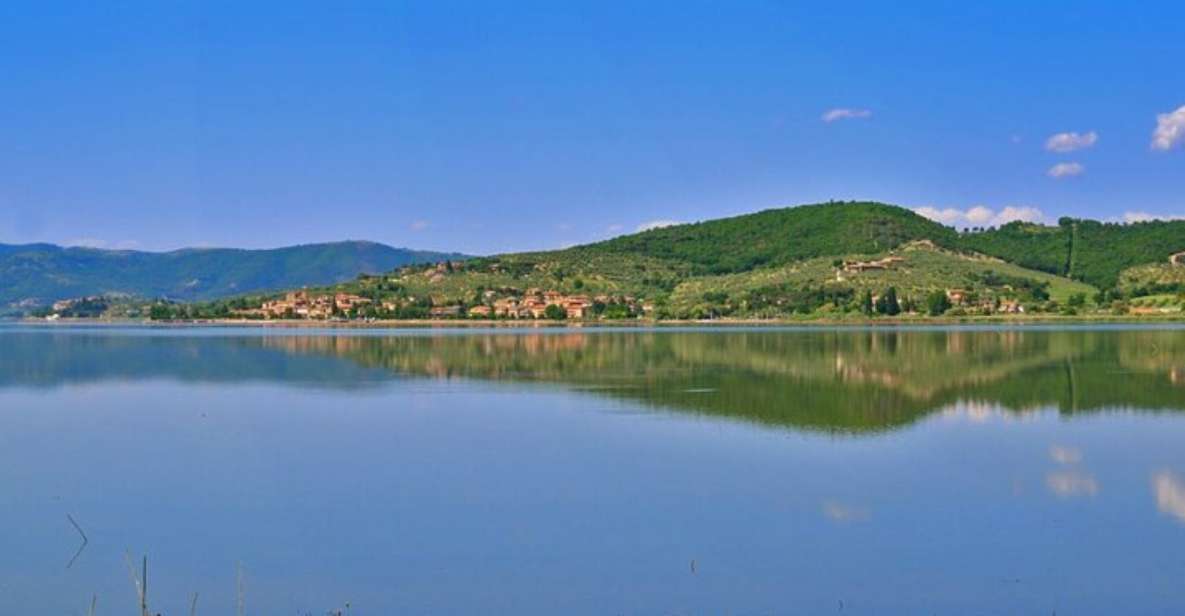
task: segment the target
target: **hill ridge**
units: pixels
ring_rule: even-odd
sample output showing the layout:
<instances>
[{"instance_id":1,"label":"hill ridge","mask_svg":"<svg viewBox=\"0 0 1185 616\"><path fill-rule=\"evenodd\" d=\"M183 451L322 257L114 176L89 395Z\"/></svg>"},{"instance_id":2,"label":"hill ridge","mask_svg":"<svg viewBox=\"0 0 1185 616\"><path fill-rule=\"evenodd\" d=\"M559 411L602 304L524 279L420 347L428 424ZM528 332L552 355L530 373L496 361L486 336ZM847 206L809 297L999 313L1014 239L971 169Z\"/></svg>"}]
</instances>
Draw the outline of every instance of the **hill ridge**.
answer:
<instances>
[{"instance_id":1,"label":"hill ridge","mask_svg":"<svg viewBox=\"0 0 1185 616\"><path fill-rule=\"evenodd\" d=\"M92 295L123 294L147 298L166 298L184 301L209 300L247 293L278 290L301 286L316 286L343 282L363 273L377 273L414 263L428 263L467 257L459 254L397 248L364 240L345 240L261 249L191 247L162 252L61 246L47 243L0 244L0 314L24 311L59 300Z\"/></svg>"}]
</instances>

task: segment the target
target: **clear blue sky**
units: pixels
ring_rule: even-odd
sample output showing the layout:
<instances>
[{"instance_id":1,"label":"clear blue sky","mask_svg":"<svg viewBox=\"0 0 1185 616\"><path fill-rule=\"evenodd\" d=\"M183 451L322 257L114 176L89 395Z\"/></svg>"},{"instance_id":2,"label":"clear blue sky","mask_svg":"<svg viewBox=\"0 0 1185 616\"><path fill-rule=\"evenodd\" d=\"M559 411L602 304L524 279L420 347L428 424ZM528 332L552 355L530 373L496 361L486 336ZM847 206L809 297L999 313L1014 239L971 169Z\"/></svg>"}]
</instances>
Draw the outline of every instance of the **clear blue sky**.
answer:
<instances>
[{"instance_id":1,"label":"clear blue sky","mask_svg":"<svg viewBox=\"0 0 1185 616\"><path fill-rule=\"evenodd\" d=\"M160 250L193 245L263 247L346 238L477 253L564 246L628 232L653 221L688 221L835 198L892 201L961 223L1016 217L1185 215L1185 5L1179 2L908 3L672 2L431 2L376 3L290 2L3 3L0 18L0 242L48 241ZM1073 132L1059 143L1063 153L1046 149L1050 136ZM1161 113L1161 149L1151 147Z\"/></svg>"}]
</instances>

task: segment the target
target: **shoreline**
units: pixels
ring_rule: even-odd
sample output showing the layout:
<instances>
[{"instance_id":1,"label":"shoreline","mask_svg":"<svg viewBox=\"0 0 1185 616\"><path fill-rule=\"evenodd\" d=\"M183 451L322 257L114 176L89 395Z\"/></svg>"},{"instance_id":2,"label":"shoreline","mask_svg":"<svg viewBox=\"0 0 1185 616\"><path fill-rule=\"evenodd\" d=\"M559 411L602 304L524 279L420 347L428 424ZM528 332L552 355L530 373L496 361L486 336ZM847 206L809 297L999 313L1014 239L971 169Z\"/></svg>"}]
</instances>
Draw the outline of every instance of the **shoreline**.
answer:
<instances>
[{"instance_id":1,"label":"shoreline","mask_svg":"<svg viewBox=\"0 0 1185 616\"><path fill-rule=\"evenodd\" d=\"M925 326L944 327L959 325L1126 325L1185 325L1185 313L1158 315L1133 315L1065 316L1055 315L876 318L837 319L833 318L672 320L638 319L615 321L567 321L525 320L395 319L364 321L219 319L176 321L158 321L143 319L60 319L52 321L31 318L0 320L0 324L55 327L83 326L110 327L125 326L170 328L209 327L276 329L492 329L525 330L567 328L681 328L806 327L876 327Z\"/></svg>"}]
</instances>

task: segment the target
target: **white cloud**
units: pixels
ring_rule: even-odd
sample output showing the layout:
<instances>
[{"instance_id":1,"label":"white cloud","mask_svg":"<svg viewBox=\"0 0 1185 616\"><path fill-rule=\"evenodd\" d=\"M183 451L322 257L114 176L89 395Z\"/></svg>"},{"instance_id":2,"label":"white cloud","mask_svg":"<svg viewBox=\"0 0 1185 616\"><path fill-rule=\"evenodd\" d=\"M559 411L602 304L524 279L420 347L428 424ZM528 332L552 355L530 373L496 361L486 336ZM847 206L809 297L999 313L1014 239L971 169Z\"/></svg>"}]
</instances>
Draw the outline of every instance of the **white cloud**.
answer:
<instances>
[{"instance_id":1,"label":"white cloud","mask_svg":"<svg viewBox=\"0 0 1185 616\"><path fill-rule=\"evenodd\" d=\"M1054 179L1062 179L1081 175L1085 171L1085 167L1081 164L1076 162L1070 162L1066 163L1060 163L1056 164L1047 171L1047 175Z\"/></svg>"},{"instance_id":2,"label":"white cloud","mask_svg":"<svg viewBox=\"0 0 1185 616\"><path fill-rule=\"evenodd\" d=\"M839 120L854 119L866 119L871 117L872 113L869 109L844 108L835 108L826 111L820 118L826 123L831 123Z\"/></svg>"},{"instance_id":3,"label":"white cloud","mask_svg":"<svg viewBox=\"0 0 1185 616\"><path fill-rule=\"evenodd\" d=\"M1158 510L1177 518L1185 524L1185 483L1168 470L1156 473L1153 477L1153 487L1156 497Z\"/></svg>"},{"instance_id":4,"label":"white cloud","mask_svg":"<svg viewBox=\"0 0 1185 616\"><path fill-rule=\"evenodd\" d=\"M1167 151L1185 141L1185 105L1175 111L1157 115L1157 126L1153 134L1152 149Z\"/></svg>"},{"instance_id":5,"label":"white cloud","mask_svg":"<svg viewBox=\"0 0 1185 616\"><path fill-rule=\"evenodd\" d=\"M1154 214L1143 211L1128 211L1124 213L1122 218L1123 222L1130 224L1132 223L1156 221L1164 221L1185 220L1185 216L1175 215L1166 215Z\"/></svg>"},{"instance_id":6,"label":"white cloud","mask_svg":"<svg viewBox=\"0 0 1185 616\"><path fill-rule=\"evenodd\" d=\"M621 232L625 227L621 224L614 223L607 226L606 230L610 233L617 233Z\"/></svg>"},{"instance_id":7,"label":"white cloud","mask_svg":"<svg viewBox=\"0 0 1185 616\"><path fill-rule=\"evenodd\" d=\"M1043 212L1037 208L1031 207L1025 207L1005 206L992 220L993 225L1001 225L1016 221L1033 222L1045 222L1046 218Z\"/></svg>"},{"instance_id":8,"label":"white cloud","mask_svg":"<svg viewBox=\"0 0 1185 616\"><path fill-rule=\"evenodd\" d=\"M428 221L424 220L416 220L409 225L409 228L413 231L421 231L426 229L432 224Z\"/></svg>"},{"instance_id":9,"label":"white cloud","mask_svg":"<svg viewBox=\"0 0 1185 616\"><path fill-rule=\"evenodd\" d=\"M954 208L941 209L927 206L914 209L917 214L949 226L958 227L982 227L998 226L1015 221L1022 221L1038 223L1046 222L1046 217L1040 209L1032 207L1006 206L998 211L985 206L975 206L965 210Z\"/></svg>"},{"instance_id":10,"label":"white cloud","mask_svg":"<svg viewBox=\"0 0 1185 616\"><path fill-rule=\"evenodd\" d=\"M94 238L77 238L65 242L65 246L98 249L107 248L108 242L105 240Z\"/></svg>"},{"instance_id":11,"label":"white cloud","mask_svg":"<svg viewBox=\"0 0 1185 616\"><path fill-rule=\"evenodd\" d=\"M975 206L966 211L965 216L968 222L977 225L982 225L988 223L994 218L995 214L992 209L982 206Z\"/></svg>"},{"instance_id":12,"label":"white cloud","mask_svg":"<svg viewBox=\"0 0 1185 616\"><path fill-rule=\"evenodd\" d=\"M1048 138L1045 144L1046 150L1064 153L1092 147L1098 142L1098 134L1094 130L1086 133L1066 132L1055 134Z\"/></svg>"},{"instance_id":13,"label":"white cloud","mask_svg":"<svg viewBox=\"0 0 1185 616\"><path fill-rule=\"evenodd\" d=\"M952 208L940 209L928 206L915 208L914 212L922 216L949 226L966 226L966 213L961 210Z\"/></svg>"},{"instance_id":14,"label":"white cloud","mask_svg":"<svg viewBox=\"0 0 1185 616\"><path fill-rule=\"evenodd\" d=\"M677 221L664 219L659 219L640 224L636 229L637 232L642 232L660 228L668 227L683 224Z\"/></svg>"}]
</instances>

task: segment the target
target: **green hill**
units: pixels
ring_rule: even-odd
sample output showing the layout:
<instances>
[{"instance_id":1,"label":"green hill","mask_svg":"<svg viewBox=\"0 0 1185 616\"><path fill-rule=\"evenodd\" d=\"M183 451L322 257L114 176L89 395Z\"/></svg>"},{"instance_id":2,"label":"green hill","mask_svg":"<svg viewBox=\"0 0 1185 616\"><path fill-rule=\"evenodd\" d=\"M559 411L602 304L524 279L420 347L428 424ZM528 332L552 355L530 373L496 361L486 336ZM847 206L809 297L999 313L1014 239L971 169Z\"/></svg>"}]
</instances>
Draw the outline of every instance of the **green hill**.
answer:
<instances>
[{"instance_id":1,"label":"green hill","mask_svg":"<svg viewBox=\"0 0 1185 616\"><path fill-rule=\"evenodd\" d=\"M560 251L498 256L500 260L523 270L524 264L570 264L577 269L587 261L638 257L650 260L651 266L690 276L744 272L767 266L779 266L819 257L880 254L916 240L928 240L941 247L991 256L1019 266L1077 280L1099 288L1116 288L1123 270L1142 265L1166 263L1170 254L1185 250L1185 221L1158 221L1124 224L1064 218L1055 226L1016 222L985 230L960 232L925 218L905 208L874 202L838 202L768 210L734 217L661 228Z\"/></svg>"},{"instance_id":2,"label":"green hill","mask_svg":"<svg viewBox=\"0 0 1185 616\"><path fill-rule=\"evenodd\" d=\"M880 296L892 287L905 311L928 312L927 301L950 290L960 292L959 307L972 314L1009 310L1061 310L1065 304L1082 304L1098 290L1090 285L969 250L973 234L963 234L902 208L878 203L844 202L771 210L746 215L652 230L564 250L496 255L435 267L408 267L384 276L351 281L334 289L360 294L401 309L366 309L365 316L407 318L426 315L429 307L455 306L462 311L500 297L522 297L532 290L553 290L564 294L609 298L605 302L629 305L608 313L621 317L647 311L660 318L698 318L720 316L743 318L782 318L801 313L841 317L866 311L867 296ZM997 243L1031 241L1027 236L995 235ZM1039 244L1058 232L1035 229ZM889 265L864 267L857 264L888 258Z\"/></svg>"},{"instance_id":3,"label":"green hill","mask_svg":"<svg viewBox=\"0 0 1185 616\"><path fill-rule=\"evenodd\" d=\"M461 255L399 249L375 243L351 241L297 246L268 250L214 249L188 249L162 253L60 247L48 244L0 245L0 313L20 311L62 299L101 294L119 294L155 298L162 297L185 301L200 301L247 293L343 282L363 273L385 272L404 265L457 258Z\"/></svg>"},{"instance_id":4,"label":"green hill","mask_svg":"<svg viewBox=\"0 0 1185 616\"><path fill-rule=\"evenodd\" d=\"M739 272L770 265L782 265L816 257L855 254L874 254L895 248L910 241L927 239L941 245L953 246L958 239L955 231L902 208L873 202L847 202L773 209L735 217L667 227L621 237L588 246L587 251L645 256L683 265L695 274Z\"/></svg>"}]
</instances>

